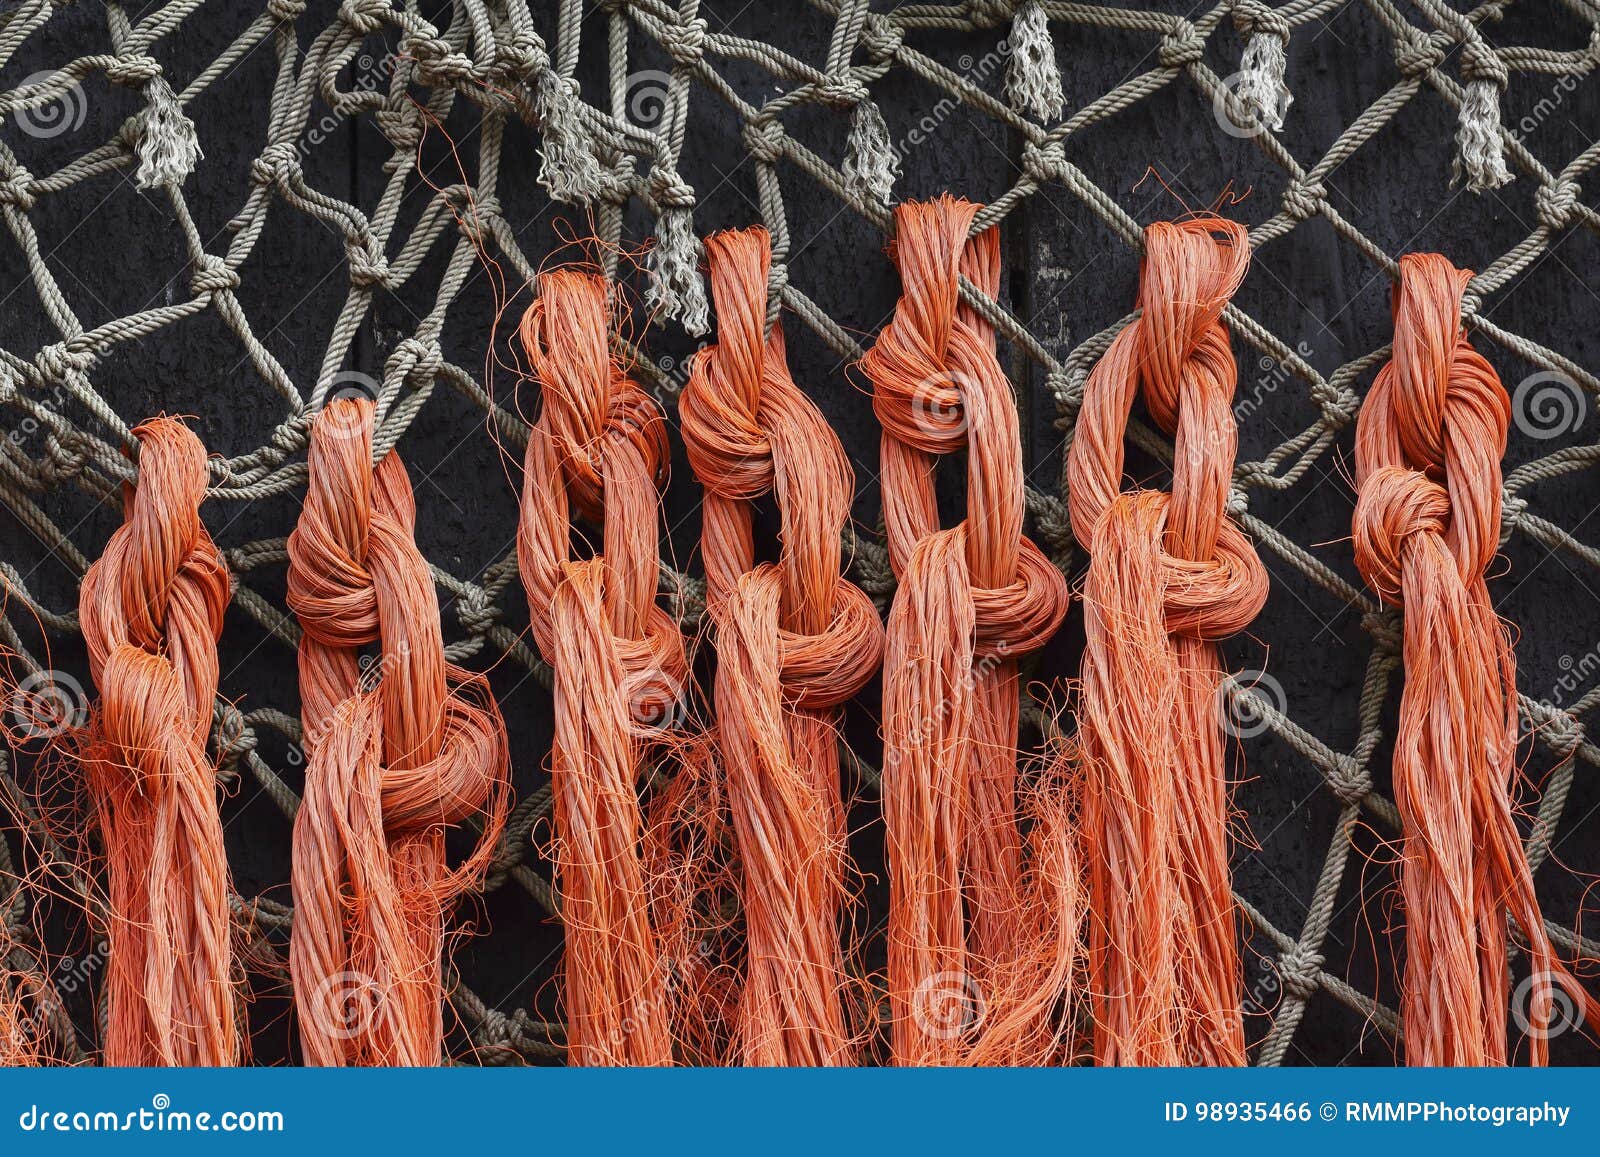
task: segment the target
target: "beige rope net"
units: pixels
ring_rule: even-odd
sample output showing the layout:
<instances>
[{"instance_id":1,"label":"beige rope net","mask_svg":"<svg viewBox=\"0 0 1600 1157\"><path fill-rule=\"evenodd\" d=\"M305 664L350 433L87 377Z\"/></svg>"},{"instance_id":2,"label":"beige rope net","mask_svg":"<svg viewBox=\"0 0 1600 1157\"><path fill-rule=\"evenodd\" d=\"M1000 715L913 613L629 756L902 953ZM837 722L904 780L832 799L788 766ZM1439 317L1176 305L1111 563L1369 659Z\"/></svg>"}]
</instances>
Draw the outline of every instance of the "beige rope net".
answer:
<instances>
[{"instance_id":1,"label":"beige rope net","mask_svg":"<svg viewBox=\"0 0 1600 1157\"><path fill-rule=\"evenodd\" d=\"M1129 302L1142 224L1214 202L1224 188L1167 159L1199 149L1247 195L1224 210L1248 222L1258 270L1227 318L1241 354L1241 452L1231 507L1271 568L1275 594L1251 641L1230 649L1229 713L1251 778L1237 796L1247 814L1265 779L1298 805L1246 818L1234 869L1250 938L1248 1011L1256 1061L1387 1059L1397 1032L1381 867L1398 822L1384 785L1400 625L1359 582L1350 559L1347 450L1363 392L1386 355L1386 291L1400 248L1425 243L1478 270L1465 299L1475 338L1513 390L1518 425L1506 474L1506 613L1520 627L1529 771L1540 777L1526 833L1542 887L1577 896L1559 858L1581 863L1572 806L1600 755L1584 729L1600 697L1579 627L1537 637L1590 598L1599 555L1576 507L1599 453L1582 421L1596 392L1594 248L1600 217L1580 185L1600 159L1600 7L1591 0L1498 0L1469 9L1438 0L1243 0L1136 8L1009 0L899 6L855 0L704 6L694 0L450 0L437 4L269 0L258 10L201 0L102 9L24 0L0 12L0 205L9 265L0 322L0 561L9 595L0 629L15 683L1 791L18 823L7 844L9 968L22 975L52 970L62 951L41 895L92 893L36 799L50 733L83 709L75 587L133 476L130 430L184 373L163 343L198 326L233 359L195 428L212 452L208 518L234 578L231 624L252 620L281 663L298 636L281 598L286 538L305 488L309 417L344 383L366 382L379 397L375 453L414 445L436 422L519 457L527 432L505 364L490 357L486 257L511 292L530 281L558 238L596 230L602 263L645 303L628 354L673 414L681 356L710 325L697 238L717 225L764 223L774 239L769 307L814 336L796 380L827 383L835 422L857 424L858 475L873 478L871 410L843 377L885 318L830 310L842 280L893 284L881 250L894 199L944 190L988 200L973 229L1000 224L1012 278L1009 302L965 291L1000 332L1024 416L1032 532L1070 578L1078 571L1058 475L1088 371L1127 317L1089 333L1067 301ZM494 672L506 715L548 713L548 674L525 637L510 522L484 531L469 520L430 532L451 660ZM213 743L234 804L296 809L298 703L264 698L248 673L254 651L225 635ZM163 286L144 268L120 270L145 306L113 312L54 256L108 205L134 198L180 238L185 278ZM458 943L456 1056L494 1064L561 1056L549 993L489 994ZM517 919L552 922L557 906L535 836L549 812L540 747L514 749L519 799L490 879L497 938ZM259 1005L286 1008L287 889L278 883L233 905L254 969L281 982ZM1567 271L1577 325L1512 327L1508 302L1551 264ZM883 605L893 585L868 484L846 543L855 580ZM39 997L34 1030L68 1061L93 1052L94 1028ZM354 201L338 153L352 139L384 141L380 185ZM1562 577L1568 604L1517 617L1520 571L1545 567ZM871 813L873 688L868 688L846 752ZM662 596L693 633L704 604L688 563L662 571ZM1077 670L1071 627L1031 674L1039 691ZM273 279L291 281L289 300L333 304L264 320L255 304ZM290 234L333 239L327 267L273 257ZM1350 302L1314 288L1337 277L1363 322L1359 349L1328 339ZM222 105L248 105L257 128L245 143L208 132ZM461 567L452 531L492 540L499 554L482 568ZM1136 421L1132 437L1156 470L1172 446ZM1307 1012L1333 1002L1351 1014L1314 1021L1341 1038L1306 1040ZM668 511L693 512L693 478L679 470ZM449 459L417 464L446 493L454 486ZM1034 703L1023 730L1036 743L1051 714ZM257 838L249 821L230 820L230 847ZM1064 243L1037 240L1055 218L1071 223ZM249 421L210 422L224 405L249 410ZM1408 180L1446 199L1408 204ZM1579 929L1552 923L1558 946L1573 948ZM1449 211L1454 233L1426 234ZM853 249L818 242L831 229Z\"/></svg>"}]
</instances>

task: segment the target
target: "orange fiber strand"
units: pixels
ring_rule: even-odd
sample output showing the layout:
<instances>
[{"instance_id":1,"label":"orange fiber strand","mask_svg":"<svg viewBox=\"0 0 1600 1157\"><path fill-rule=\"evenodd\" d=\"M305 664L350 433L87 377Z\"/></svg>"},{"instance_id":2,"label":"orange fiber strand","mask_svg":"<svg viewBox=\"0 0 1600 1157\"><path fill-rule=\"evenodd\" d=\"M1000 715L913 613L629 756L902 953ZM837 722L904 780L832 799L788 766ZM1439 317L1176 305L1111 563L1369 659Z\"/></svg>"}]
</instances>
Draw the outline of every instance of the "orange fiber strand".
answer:
<instances>
[{"instance_id":1,"label":"orange fiber strand","mask_svg":"<svg viewBox=\"0 0 1600 1157\"><path fill-rule=\"evenodd\" d=\"M1406 1061L1414 1065L1502 1065L1508 1062L1508 914L1520 927L1532 975L1528 1047L1531 1063L1546 1064L1556 984L1578 1001L1589 1024L1600 1023L1596 1005L1557 957L1548 936L1512 811L1517 719L1514 657L1507 629L1493 611L1484 576L1498 546L1509 400L1493 368L1468 342L1461 321L1461 296L1472 275L1436 254L1403 255L1393 300L1394 352L1377 377L1358 420L1356 458L1359 497L1353 524L1356 563L1369 584L1387 603L1404 608L1403 656L1406 676L1393 759L1394 792L1403 832L1401 887L1407 926L1401 1009Z\"/></svg>"},{"instance_id":2,"label":"orange fiber strand","mask_svg":"<svg viewBox=\"0 0 1600 1157\"><path fill-rule=\"evenodd\" d=\"M675 1062L671 991L678 982L652 919L652 876L644 859L639 783L647 754L670 743L688 675L683 637L674 619L658 604L660 492L670 460L661 408L629 375L608 349L611 312L605 279L578 269L558 269L539 276L537 298L521 320L520 337L542 390L542 410L527 443L518 550L535 639L554 672L555 735L551 763L556 841L555 860L565 934L563 985L569 1063L576 1065L668 1065ZM603 529L600 551L587 559L572 558L573 512Z\"/></svg>"},{"instance_id":3,"label":"orange fiber strand","mask_svg":"<svg viewBox=\"0 0 1600 1157\"><path fill-rule=\"evenodd\" d=\"M1214 643L1246 627L1266 600L1269 579L1250 542L1225 513L1238 437L1231 407L1236 368L1221 313L1245 275L1249 257L1247 232L1237 224L1208 215L1148 227L1138 298L1140 316L1119 334L1089 376L1069 458L1069 511L1075 535L1091 556L1084 592L1086 637L1078 727L1082 775L1082 822L1090 874L1090 974L1095 1003L1096 1059L1102 1065L1239 1065L1245 1062L1235 910L1229 873L1227 766L1216 706L1222 674ZM1125 431L1135 395L1142 396L1152 421L1175 438L1172 492L1122 488Z\"/></svg>"},{"instance_id":4,"label":"orange fiber strand","mask_svg":"<svg viewBox=\"0 0 1600 1157\"><path fill-rule=\"evenodd\" d=\"M1034 824L1037 858L1031 878L1018 817L1017 733L1019 721L1018 659L1047 642L1064 615L1069 595L1063 577L1023 533L1023 484L1019 421L1010 387L996 359L994 330L984 317L958 297L959 275L993 298L999 292L1000 266L998 230L968 234L981 206L948 197L898 206L893 250L904 288L893 319L860 364L874 386L874 409L882 425L882 488L889 550L899 584L888 622L884 672L884 805L890 870L889 969L892 1056L898 1064L1033 1063L1059 1059L1060 1030L1049 1022L1066 989L1077 920L1075 863L1062 793L1037 797L1055 811ZM941 530L933 482L937 457L967 449L966 519Z\"/></svg>"},{"instance_id":5,"label":"orange fiber strand","mask_svg":"<svg viewBox=\"0 0 1600 1157\"><path fill-rule=\"evenodd\" d=\"M485 679L445 660L437 597L429 568L414 541L416 506L406 469L394 450L372 467L374 405L366 399L336 398L318 413L312 426L306 503L289 541L288 602L302 625L299 666L307 764L305 793L293 827L291 879L295 912L289 957L303 1058L312 1065L438 1065L443 1055L442 978L445 916L453 903L482 882L503 824L508 795L508 756L504 725ZM475 817L482 832L472 852L453 870L446 861L445 832ZM361 650L376 648L369 664Z\"/></svg>"},{"instance_id":6,"label":"orange fiber strand","mask_svg":"<svg viewBox=\"0 0 1600 1157\"><path fill-rule=\"evenodd\" d=\"M80 619L99 696L87 726L83 756L87 791L98 825L106 864L109 955L102 992L106 1006L103 1060L110 1065L218 1066L241 1060L237 980L228 905L229 875L218 808L214 766L205 749L219 676L217 646L230 593L229 573L198 515L207 485L206 451L197 437L178 421L163 416L138 426L138 482L124 491L124 521L85 576L80 593Z\"/></svg>"},{"instance_id":7,"label":"orange fiber strand","mask_svg":"<svg viewBox=\"0 0 1600 1157\"><path fill-rule=\"evenodd\" d=\"M840 935L849 872L837 736L840 706L869 680L882 658L882 628L870 598L841 575L843 530L854 491L854 475L838 438L789 375L780 323L764 336L771 252L768 232L760 227L715 234L705 240L718 329L717 342L696 355L679 405L689 460L704 490L702 550L718 654L715 690L717 733L743 873L741 892L747 962L735 1027L735 1057L747 1065L815 1066L855 1064L858 1052L846 1016L846 950ZM756 564L751 503L771 490L782 522L778 562Z\"/></svg>"}]
</instances>

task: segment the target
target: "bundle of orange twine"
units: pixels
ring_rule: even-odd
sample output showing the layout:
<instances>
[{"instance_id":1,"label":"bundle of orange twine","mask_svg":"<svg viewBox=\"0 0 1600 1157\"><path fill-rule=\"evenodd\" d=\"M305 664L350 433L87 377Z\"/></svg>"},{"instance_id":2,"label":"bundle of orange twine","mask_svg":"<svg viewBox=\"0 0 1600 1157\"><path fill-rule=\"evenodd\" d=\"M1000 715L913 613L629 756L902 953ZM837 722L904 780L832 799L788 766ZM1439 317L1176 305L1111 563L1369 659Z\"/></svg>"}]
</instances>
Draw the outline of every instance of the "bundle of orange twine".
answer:
<instances>
[{"instance_id":1,"label":"bundle of orange twine","mask_svg":"<svg viewBox=\"0 0 1600 1157\"><path fill-rule=\"evenodd\" d=\"M843 530L854 491L854 476L839 440L789 375L780 323L764 336L771 255L768 232L760 227L716 234L705 240L717 320L717 342L696 355L680 404L684 439L692 467L704 488L702 551L718 655L715 689L718 740L743 873L740 889L746 944L745 974L736 1016L735 1049L739 1063L754 1065L838 1065L855 1063L857 1047L849 1027L846 958L839 917L846 903L848 863L837 732L840 708L877 670L882 654L882 629L870 598L841 575ZM771 490L781 520L779 560L757 565L751 503Z\"/></svg>"},{"instance_id":2,"label":"bundle of orange twine","mask_svg":"<svg viewBox=\"0 0 1600 1157\"><path fill-rule=\"evenodd\" d=\"M134 429L140 451L137 483L124 489L124 521L85 576L80 593L80 619L99 696L83 737L86 786L101 837L108 886L104 905L109 953L102 991L105 1008L103 1062L118 1066L208 1066L236 1064L241 1058L240 1010L228 904L230 881L217 800L215 769L206 747L219 675L217 644L230 594L229 572L198 516L207 485L206 450L180 421L161 416Z\"/></svg>"},{"instance_id":3,"label":"bundle of orange twine","mask_svg":"<svg viewBox=\"0 0 1600 1157\"><path fill-rule=\"evenodd\" d=\"M303 1059L314 1065L437 1065L443 1056L442 975L445 916L456 900L481 884L503 826L508 790L508 756L504 725L485 679L446 661L433 575L414 541L416 506L406 469L394 450L372 466L374 403L364 398L339 397L319 411L312 426L307 499L289 543L288 600L303 628L298 657L307 766L304 798L295 818L292 846L293 925L290 960ZM445 831L477 818L482 831L471 853L453 870L446 861Z\"/></svg>"},{"instance_id":4,"label":"bundle of orange twine","mask_svg":"<svg viewBox=\"0 0 1600 1157\"><path fill-rule=\"evenodd\" d=\"M874 407L882 425L882 484L888 546L899 585L890 614L884 665L883 798L891 884L888 975L894 1061L899 1064L1036 1064L1063 1059L1066 1029L1060 1006L1073 981L1081 900L1067 797L1048 782L1018 798L1019 658L1047 642L1065 613L1069 595L1063 577L1022 532L1024 491L1018 416L1010 387L996 359L993 327L958 294L961 274L991 299L1000 289L999 238L993 227L968 238L980 206L947 197L897 207L893 252L904 286L895 314L861 364L874 387ZM934 485L937 457L967 450L966 518L953 528L941 529ZM1018 813L1032 816L1031 846L1025 848Z\"/></svg>"},{"instance_id":5,"label":"bundle of orange twine","mask_svg":"<svg viewBox=\"0 0 1600 1157\"><path fill-rule=\"evenodd\" d=\"M520 338L542 390L542 408L527 445L517 553L536 642L554 672L555 732L551 764L556 842L554 856L566 940L562 974L569 1064L582 1065L670 1065L674 1063L674 992L684 980L652 915L653 868L641 851L645 830L638 791L647 756L671 743L683 702L688 666L680 627L658 602L660 490L670 461L663 412L608 351L611 310L604 278L578 269L558 269L539 275L537 298L521 319ZM589 558L573 558L573 512L603 529L601 547Z\"/></svg>"},{"instance_id":6,"label":"bundle of orange twine","mask_svg":"<svg viewBox=\"0 0 1600 1157\"><path fill-rule=\"evenodd\" d=\"M1394 793L1404 832L1401 886L1407 927L1401 1010L1406 1062L1415 1065L1500 1065L1508 1062L1508 914L1516 919L1529 958L1528 1049L1532 1064L1546 1063L1557 985L1572 997L1592 1026L1600 1010L1554 953L1535 894L1529 865L1512 814L1511 788L1516 769L1517 704L1514 658L1508 632L1493 610L1484 575L1499 546L1503 457L1511 405L1494 369L1468 342L1461 320L1462 295L1472 275L1436 254L1403 255L1393 300L1394 348L1361 410L1357 433L1358 502L1354 518L1355 558L1364 577L1386 602L1404 608L1403 656L1406 677L1393 758Z\"/></svg>"},{"instance_id":7,"label":"bundle of orange twine","mask_svg":"<svg viewBox=\"0 0 1600 1157\"><path fill-rule=\"evenodd\" d=\"M1269 581L1253 546L1225 513L1238 437L1231 402L1237 372L1221 312L1243 279L1250 255L1243 226L1208 215L1147 228L1138 299L1140 316L1119 333L1089 377L1069 456L1068 499L1073 532L1091 558L1084 591L1086 641L1077 732L1082 769L1082 822L1091 878L1090 973L1095 1002L1096 1058L1103 1065L1236 1065L1245 1063L1236 922L1228 865L1228 787L1218 703L1222 673L1214 643L1244 628L1264 605ZM1153 422L1175 438L1172 490L1122 489L1125 430L1136 394L1142 396Z\"/></svg>"}]
</instances>

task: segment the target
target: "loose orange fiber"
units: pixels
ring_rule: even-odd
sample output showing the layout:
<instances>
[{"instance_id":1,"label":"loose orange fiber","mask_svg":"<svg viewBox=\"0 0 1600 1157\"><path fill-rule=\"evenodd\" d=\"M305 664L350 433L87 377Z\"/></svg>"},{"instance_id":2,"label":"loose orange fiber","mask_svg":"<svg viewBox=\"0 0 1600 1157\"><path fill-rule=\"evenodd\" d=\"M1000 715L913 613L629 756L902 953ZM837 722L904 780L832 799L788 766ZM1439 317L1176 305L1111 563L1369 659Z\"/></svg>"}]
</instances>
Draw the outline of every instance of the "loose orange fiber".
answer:
<instances>
[{"instance_id":1,"label":"loose orange fiber","mask_svg":"<svg viewBox=\"0 0 1600 1157\"><path fill-rule=\"evenodd\" d=\"M198 515L207 485L206 453L199 439L177 420L161 417L142 424L133 431L140 447L138 481L124 490L124 524L113 533L101 558L89 568L80 590L80 618L99 699L88 722L84 754L87 791L98 822L109 885L105 901L109 955L102 991L105 1004L104 1063L119 1066L229 1066L241 1060L240 1014L228 903L230 885L213 767L206 745L219 675L217 646L230 593L229 573Z\"/></svg>"},{"instance_id":2,"label":"loose orange fiber","mask_svg":"<svg viewBox=\"0 0 1600 1157\"><path fill-rule=\"evenodd\" d=\"M892 251L904 286L894 317L860 365L874 386L874 409L882 425L882 490L891 562L899 582L888 624L884 669L883 796L891 888L888 975L894 1061L899 1064L1029 1064L1063 1060L1063 1002L1077 959L1078 872L1065 796L1051 784L1027 795L1027 810L1036 813L1028 850L1021 835L1017 764L1019 712L1018 659L1047 642L1065 613L1069 595L1063 577L1022 532L1024 491L1018 415L988 321L958 296L961 274L991 298L999 294L1000 252L996 228L968 235L981 206L948 197L899 205ZM934 480L937 457L967 451L966 517L952 529L941 529Z\"/></svg>"},{"instance_id":3,"label":"loose orange fiber","mask_svg":"<svg viewBox=\"0 0 1600 1157\"><path fill-rule=\"evenodd\" d=\"M1069 511L1075 535L1091 557L1084 593L1086 642L1077 735L1082 763L1082 823L1090 874L1090 976L1095 1006L1096 1058L1103 1065L1238 1065L1245 1062L1235 910L1228 866L1226 761L1216 704L1222 675L1214 642L1246 627L1259 611L1268 593L1267 575L1249 540L1225 514L1238 435L1230 406L1237 372L1221 312L1243 279L1250 255L1245 228L1211 215L1148 227L1138 298L1140 316L1117 336L1088 379L1067 466ZM1122 489L1125 430L1137 393L1156 424L1176 438L1172 490Z\"/></svg>"},{"instance_id":4,"label":"loose orange fiber","mask_svg":"<svg viewBox=\"0 0 1600 1157\"><path fill-rule=\"evenodd\" d=\"M870 598L841 575L842 533L854 491L854 475L837 436L789 375L780 323L763 337L771 256L768 232L760 227L715 234L705 240L718 329L717 342L696 355L680 404L686 450L704 490L702 550L718 653L715 693L719 743L743 874L740 890L746 938L746 966L736 1019L735 1056L748 1065L847 1065L857 1060L847 1014L845 955L839 920L846 901L848 863L837 737L839 706L856 693L879 667L883 632ZM751 502L774 491L781 524L778 562L756 564Z\"/></svg>"},{"instance_id":5,"label":"loose orange fiber","mask_svg":"<svg viewBox=\"0 0 1600 1157\"><path fill-rule=\"evenodd\" d=\"M335 398L318 413L311 430L307 500L289 541L288 602L302 625L299 666L307 766L304 798L295 818L292 845L293 926L289 958L304 1061L314 1065L438 1065L443 1055L442 968L445 917L453 902L481 883L503 826L508 792L508 752L503 721L483 676L452 665L445 659L437 596L428 565L414 542L416 507L407 471L393 449L372 466L374 407L367 399ZM454 870L445 861L445 832L477 816L483 829L471 854Z\"/></svg>"},{"instance_id":6,"label":"loose orange fiber","mask_svg":"<svg viewBox=\"0 0 1600 1157\"><path fill-rule=\"evenodd\" d=\"M626 372L607 348L611 316L606 280L594 273L558 268L539 277L537 297L521 319L520 338L542 390L542 408L527 445L517 552L536 642L554 672L555 734L551 762L558 879L565 939L562 973L569 1063L576 1065L668 1065L674 1063L673 988L690 980L676 975L651 914L652 874L643 857L644 824L638 793L646 755L671 741L688 675L684 642L677 623L658 603L660 495L670 460L662 410ZM600 549L589 558L573 558L573 512L603 529Z\"/></svg>"},{"instance_id":7,"label":"loose orange fiber","mask_svg":"<svg viewBox=\"0 0 1600 1157\"><path fill-rule=\"evenodd\" d=\"M1461 297L1472 275L1436 254L1403 255L1393 301L1393 355L1380 371L1359 416L1356 452L1359 498L1354 518L1355 562L1384 601L1404 608L1403 653L1406 677L1393 758L1394 793L1404 832L1401 886L1407 925L1401 1011L1406 1061L1414 1065L1502 1065L1508 1062L1508 914L1518 920L1531 967L1528 1046L1532 1063L1546 1064L1556 984L1568 990L1591 1025L1599 1023L1598 1008L1557 957L1547 933L1511 808L1511 784L1516 772L1517 700L1514 657L1507 629L1494 613L1484 575L1499 546L1503 457L1511 405L1494 369L1468 342L1461 320Z\"/></svg>"}]
</instances>

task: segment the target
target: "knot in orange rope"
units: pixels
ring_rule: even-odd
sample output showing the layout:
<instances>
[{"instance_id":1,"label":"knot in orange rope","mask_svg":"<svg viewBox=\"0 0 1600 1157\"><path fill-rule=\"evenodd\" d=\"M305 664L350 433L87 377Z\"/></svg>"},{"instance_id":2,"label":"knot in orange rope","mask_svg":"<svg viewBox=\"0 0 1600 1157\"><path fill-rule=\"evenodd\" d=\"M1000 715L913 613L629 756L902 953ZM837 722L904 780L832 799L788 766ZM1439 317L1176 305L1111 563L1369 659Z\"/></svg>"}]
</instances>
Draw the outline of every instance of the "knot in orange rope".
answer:
<instances>
[{"instance_id":1,"label":"knot in orange rope","mask_svg":"<svg viewBox=\"0 0 1600 1157\"><path fill-rule=\"evenodd\" d=\"M1236 386L1236 366L1221 313L1243 279L1250 255L1244 226L1207 215L1180 222L1157 222L1148 228L1138 296L1140 316L1120 333L1094 370L1101 387L1087 392L1069 461L1069 513L1076 536L1092 551L1108 519L1123 526L1157 520L1168 632L1214 641L1239 631L1257 615L1269 591L1266 572L1249 540L1225 514L1238 433L1230 405ZM1121 492L1127 422L1136 396L1142 397L1153 420L1175 439L1171 495Z\"/></svg>"},{"instance_id":2,"label":"knot in orange rope","mask_svg":"<svg viewBox=\"0 0 1600 1157\"><path fill-rule=\"evenodd\" d=\"M1392 358L1381 368L1362 410L1357 439L1357 473L1361 494L1355 521L1358 566L1373 587L1389 601L1400 602L1399 560L1408 539L1422 532L1441 536L1464 582L1470 584L1485 573L1499 545L1502 493L1500 460L1506 445L1511 403L1492 366L1469 343L1460 319L1461 296L1473 276L1437 254L1408 254L1400 257L1400 278L1393 295L1394 334ZM1386 472L1391 469L1417 474L1415 479L1398 480ZM1408 505L1431 511L1442 503L1444 508L1425 517Z\"/></svg>"},{"instance_id":3,"label":"knot in orange rope","mask_svg":"<svg viewBox=\"0 0 1600 1157\"><path fill-rule=\"evenodd\" d=\"M1386 602L1405 607L1403 643L1405 679L1393 754L1394 796L1402 827L1400 882L1406 915L1406 951L1400 1005L1407 1063L1418 1065L1500 1065L1514 1057L1509 1035L1508 916L1515 918L1526 940L1528 999L1517 1015L1528 1031L1528 1059L1545 1064L1558 987L1590 1025L1600 1022L1600 1009L1577 982L1550 942L1512 807L1518 730L1515 661L1507 628L1496 616L1484 576L1498 545L1509 400L1492 366L1468 344L1461 322L1461 296L1472 275L1435 253L1404 255L1393 299L1394 347L1361 409L1356 440L1357 503L1353 521L1355 560L1364 577Z\"/></svg>"},{"instance_id":4,"label":"knot in orange rope","mask_svg":"<svg viewBox=\"0 0 1600 1157\"><path fill-rule=\"evenodd\" d=\"M180 717L194 742L204 747L219 675L215 648L230 595L230 580L221 556L198 516L207 484L206 453L198 438L177 420L160 418L142 424L133 431L140 444L140 482L125 492L125 524L114 532L102 557L87 572L83 586L83 628L94 680L103 688L129 680L140 670L167 673L167 680L133 680L128 686L144 689L137 699L102 717L107 739L135 752L160 747L153 739ZM146 697L170 679L173 702L152 701Z\"/></svg>"},{"instance_id":5,"label":"knot in orange rope","mask_svg":"<svg viewBox=\"0 0 1600 1157\"><path fill-rule=\"evenodd\" d=\"M374 407L371 401L342 398L328 402L312 426L307 499L288 546L287 601L302 623L299 664L307 762L306 791L294 824L292 881L296 912L290 954L304 1058L311 1064L432 1065L442 1057L442 956L444 909L482 880L504 821L509 761L503 722L483 677L446 661L432 572L415 544L416 505L405 467L394 450L372 466ZM481 837L464 862L452 871L445 862L444 828L480 817ZM378 643L376 656L360 653Z\"/></svg>"},{"instance_id":6,"label":"knot in orange rope","mask_svg":"<svg viewBox=\"0 0 1600 1157\"><path fill-rule=\"evenodd\" d=\"M706 567L713 611L735 588L750 598L771 598L762 588L775 586L779 601L781 677L788 699L811 710L834 706L852 697L876 671L881 654L881 626L868 596L841 575L841 532L853 493L853 475L840 443L813 402L802 393L789 374L781 323L765 335L765 303L771 259L770 240L764 228L718 233L705 239L717 319L717 342L696 354L680 404L684 441L691 465L708 494ZM751 517L745 503L776 490L783 546L777 564L756 565Z\"/></svg>"},{"instance_id":7,"label":"knot in orange rope","mask_svg":"<svg viewBox=\"0 0 1600 1157\"><path fill-rule=\"evenodd\" d=\"M1222 313L1243 279L1249 259L1247 232L1236 223L1206 216L1148 227L1138 295L1140 315L1119 333L1090 375L1068 460L1069 512L1075 535L1092 556L1084 590L1086 644L1078 732L1083 761L1082 822L1089 844L1091 986L1096 994L1096 1056L1101 1064L1241 1064L1245 1061L1234 907L1229 876L1227 770L1216 705L1222 673L1214 642L1243 629L1261 609L1269 590L1265 567L1226 509L1237 444L1233 398L1236 367ZM1122 488L1126 428L1135 399L1141 395L1155 423L1175 438L1172 492Z\"/></svg>"},{"instance_id":8,"label":"knot in orange rope","mask_svg":"<svg viewBox=\"0 0 1600 1157\"><path fill-rule=\"evenodd\" d=\"M855 694L878 668L883 630L868 596L842 576L842 533L855 488L853 473L836 435L789 375L781 324L765 330L771 253L767 230L753 228L716 234L705 241L717 321L717 342L695 356L680 404L685 447L704 489L702 551L718 647L715 702L728 801L744 870L740 893L746 944L745 974L736 1016L734 1050L741 1063L755 1065L833 1065L854 1063L857 1045L846 1018L847 952L840 924L849 873L837 742L838 706ZM777 562L757 564L752 502L773 491L781 523Z\"/></svg>"},{"instance_id":9,"label":"knot in orange rope","mask_svg":"<svg viewBox=\"0 0 1600 1157\"><path fill-rule=\"evenodd\" d=\"M231 586L223 560L198 517L207 484L206 453L198 438L177 420L159 417L134 429L140 446L138 481L125 490L124 521L85 576L80 593L80 619L100 700L90 722L85 749L87 789L98 816L107 867L110 956L104 990L106 1004L105 1061L117 1065L228 1065L239 1060L227 863L206 741L218 682L217 648Z\"/></svg>"}]
</instances>

